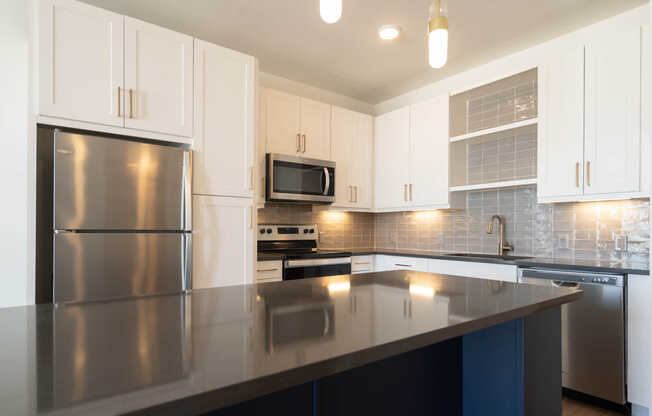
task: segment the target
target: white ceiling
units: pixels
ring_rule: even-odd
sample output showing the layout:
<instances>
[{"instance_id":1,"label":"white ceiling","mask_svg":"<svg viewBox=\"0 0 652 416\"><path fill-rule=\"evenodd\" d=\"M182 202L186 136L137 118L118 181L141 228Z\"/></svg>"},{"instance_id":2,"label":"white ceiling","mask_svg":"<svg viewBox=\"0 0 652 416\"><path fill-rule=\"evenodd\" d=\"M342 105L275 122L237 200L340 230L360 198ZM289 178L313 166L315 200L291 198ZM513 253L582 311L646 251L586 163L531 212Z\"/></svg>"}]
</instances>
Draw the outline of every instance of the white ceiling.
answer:
<instances>
[{"instance_id":1,"label":"white ceiling","mask_svg":"<svg viewBox=\"0 0 652 416\"><path fill-rule=\"evenodd\" d=\"M373 104L508 54L542 42L645 3L649 0L448 0L450 40L448 64L441 70L431 69L427 63L426 29L429 0L344 0L343 18L333 26L320 21L318 0L83 0L88 3L147 21L256 56L262 71L329 90ZM377 27L390 23L401 25L403 31L399 39L392 42L381 41L377 35Z\"/></svg>"}]
</instances>

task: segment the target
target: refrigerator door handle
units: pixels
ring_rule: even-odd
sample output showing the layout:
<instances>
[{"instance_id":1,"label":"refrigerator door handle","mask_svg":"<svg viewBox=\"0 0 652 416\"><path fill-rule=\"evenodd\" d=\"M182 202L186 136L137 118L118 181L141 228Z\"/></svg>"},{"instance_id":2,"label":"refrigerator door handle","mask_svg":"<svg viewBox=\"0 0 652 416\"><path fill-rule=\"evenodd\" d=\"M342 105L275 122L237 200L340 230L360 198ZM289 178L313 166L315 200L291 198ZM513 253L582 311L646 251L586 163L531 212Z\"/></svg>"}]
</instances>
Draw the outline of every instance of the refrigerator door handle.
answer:
<instances>
[{"instance_id":1,"label":"refrigerator door handle","mask_svg":"<svg viewBox=\"0 0 652 416\"><path fill-rule=\"evenodd\" d=\"M184 233L183 236L184 237L182 258L183 264L183 289L186 293L192 290L192 233Z\"/></svg>"},{"instance_id":2,"label":"refrigerator door handle","mask_svg":"<svg viewBox=\"0 0 652 416\"><path fill-rule=\"evenodd\" d=\"M184 151L183 158L183 206L183 215L184 231L190 231L192 228L192 190L191 186L192 170L192 160L190 151Z\"/></svg>"}]
</instances>

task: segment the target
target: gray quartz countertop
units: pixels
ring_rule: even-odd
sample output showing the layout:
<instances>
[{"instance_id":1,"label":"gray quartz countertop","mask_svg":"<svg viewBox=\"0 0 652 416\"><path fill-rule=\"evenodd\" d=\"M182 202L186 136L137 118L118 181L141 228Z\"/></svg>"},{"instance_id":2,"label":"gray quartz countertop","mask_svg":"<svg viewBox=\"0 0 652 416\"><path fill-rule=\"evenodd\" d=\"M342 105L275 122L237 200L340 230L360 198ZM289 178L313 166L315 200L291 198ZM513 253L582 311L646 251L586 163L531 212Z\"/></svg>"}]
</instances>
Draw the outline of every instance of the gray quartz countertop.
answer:
<instances>
[{"instance_id":1,"label":"gray quartz countertop","mask_svg":"<svg viewBox=\"0 0 652 416\"><path fill-rule=\"evenodd\" d=\"M0 375L2 415L30 415L198 414L255 398L268 393L423 347L576 300L583 292L564 288L533 286L414 272L394 271L362 275L356 278L341 276L198 290L188 294L70 305L45 305L0 309L0 363L4 364ZM404 299L417 303L409 319L405 318ZM326 330L314 331L314 316L319 316ZM286 324L276 318L285 313L294 314Z\"/></svg>"},{"instance_id":2,"label":"gray quartz countertop","mask_svg":"<svg viewBox=\"0 0 652 416\"><path fill-rule=\"evenodd\" d=\"M485 263L508 264L514 264L523 267L535 267L556 268L564 270L626 274L649 275L649 264L641 262L620 261L605 259L579 259L549 258L536 257L518 258L515 259L508 256L504 259L487 257L474 257L471 255L461 256L457 256L449 252L445 252L421 250L399 249L365 248L361 249L346 249L352 252L354 256L371 255L376 255L374 254L414 257L460 261L467 261Z\"/></svg>"}]
</instances>

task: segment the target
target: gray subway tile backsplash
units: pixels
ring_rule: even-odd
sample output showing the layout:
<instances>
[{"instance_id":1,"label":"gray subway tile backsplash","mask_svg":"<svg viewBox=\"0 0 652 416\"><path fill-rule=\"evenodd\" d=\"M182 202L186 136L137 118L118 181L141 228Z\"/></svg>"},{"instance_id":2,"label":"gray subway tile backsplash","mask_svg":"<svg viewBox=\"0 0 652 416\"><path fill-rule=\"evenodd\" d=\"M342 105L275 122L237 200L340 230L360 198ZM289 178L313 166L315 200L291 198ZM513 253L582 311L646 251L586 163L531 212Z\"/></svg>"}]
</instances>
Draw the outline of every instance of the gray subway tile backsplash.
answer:
<instances>
[{"instance_id":1,"label":"gray subway tile backsplash","mask_svg":"<svg viewBox=\"0 0 652 416\"><path fill-rule=\"evenodd\" d=\"M374 248L413 249L452 252L496 253L498 244L497 225L494 234L487 235L484 228L493 214L502 215L506 220L506 238L516 248L513 254L543 257L572 258L596 258L647 262L649 254L649 200L632 200L585 203L537 204L536 186L526 186L513 189L467 192L467 210L441 211L399 212L375 214L332 211L312 211L312 207L287 205L267 206L259 211L259 223L283 223L318 224L320 231L320 247L325 248ZM627 237L627 251L617 250L615 239Z\"/></svg>"}]
</instances>

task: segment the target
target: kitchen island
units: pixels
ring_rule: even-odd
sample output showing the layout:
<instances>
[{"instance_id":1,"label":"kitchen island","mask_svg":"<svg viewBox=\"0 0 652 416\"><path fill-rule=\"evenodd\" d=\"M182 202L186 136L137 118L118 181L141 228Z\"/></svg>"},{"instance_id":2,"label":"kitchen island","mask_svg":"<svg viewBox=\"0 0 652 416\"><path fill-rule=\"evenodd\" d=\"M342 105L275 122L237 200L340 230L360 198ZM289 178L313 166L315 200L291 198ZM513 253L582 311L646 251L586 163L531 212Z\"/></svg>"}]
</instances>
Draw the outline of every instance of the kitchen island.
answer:
<instances>
[{"instance_id":1,"label":"kitchen island","mask_svg":"<svg viewBox=\"0 0 652 416\"><path fill-rule=\"evenodd\" d=\"M523 415L561 415L561 348L560 305L580 298L581 291L394 270L358 276L342 276L201 290L189 294L71 305L41 305L0 310L1 338L0 361L4 366L0 381L6 387L1 398L4 415L107 415L111 414L168 415L237 415L244 414L325 415L370 414Z\"/></svg>"}]
</instances>

